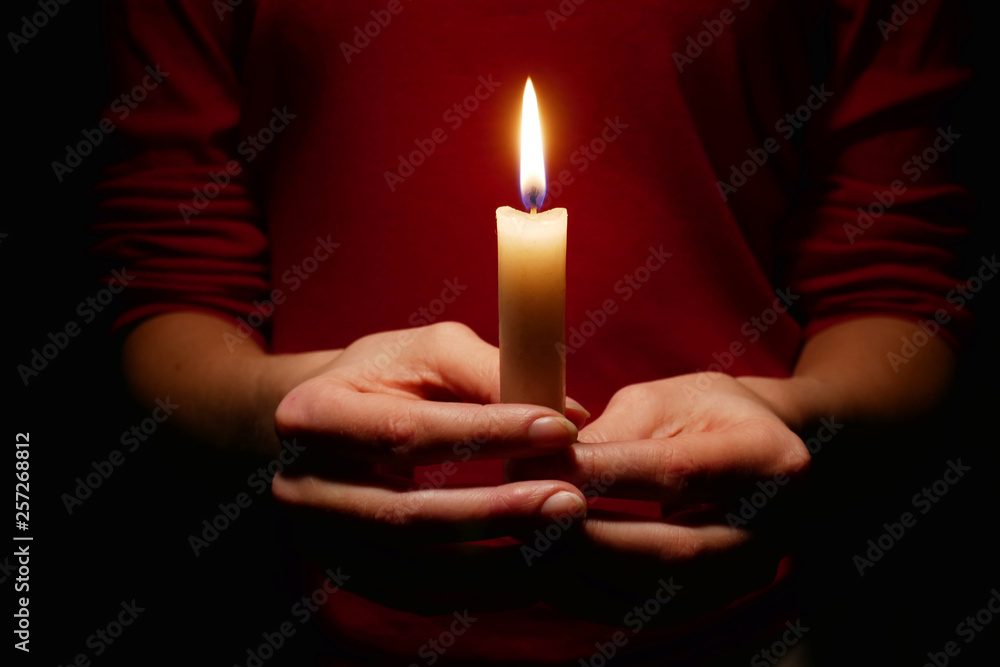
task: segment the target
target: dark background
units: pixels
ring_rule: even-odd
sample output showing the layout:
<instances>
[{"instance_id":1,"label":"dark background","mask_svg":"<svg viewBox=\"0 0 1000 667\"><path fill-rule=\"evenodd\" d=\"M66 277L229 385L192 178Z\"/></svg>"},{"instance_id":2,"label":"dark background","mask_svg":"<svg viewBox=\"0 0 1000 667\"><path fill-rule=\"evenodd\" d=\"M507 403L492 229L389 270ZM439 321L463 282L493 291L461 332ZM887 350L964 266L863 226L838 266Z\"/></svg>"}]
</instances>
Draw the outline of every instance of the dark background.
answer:
<instances>
[{"instance_id":1,"label":"dark background","mask_svg":"<svg viewBox=\"0 0 1000 667\"><path fill-rule=\"evenodd\" d=\"M82 652L98 664L171 664L192 658L195 664L246 664L246 649L289 617L296 566L279 548L271 532L275 511L267 496L254 496L254 504L197 558L187 538L245 487L253 463L225 461L183 447L161 429L133 453L70 516L60 499L114 449L122 450L121 434L150 414L132 409L119 382L115 341L109 338L110 310L85 326L75 308L100 288L97 279L106 269L88 256L93 184L119 151L112 134L60 184L50 165L95 124L101 106L122 92L107 90L100 11L95 3L77 1L64 6L17 54L5 43L6 84L8 204L0 230L0 258L6 302L3 323L7 391L1 407L5 439L27 430L31 435L31 655L13 651L16 664L69 664ZM985 665L996 660L1000 618L968 646L954 632L959 621L983 607L993 587L1000 587L997 546L997 461L998 284L989 283L972 303L982 319L975 338L969 342L953 400L939 419L859 440L847 432L815 458L816 502L804 534L802 595L817 654L829 665L925 664L927 651L941 651L946 641L957 640L962 650L953 665ZM979 198L964 277L1000 248L991 195L996 171L995 110L986 100L996 83L985 57L993 31L978 3L972 7L967 57L978 68L975 84L957 112L956 129L965 133L954 149L962 178ZM850 560L911 506L910 496L940 477L948 460L959 458L973 470L861 579ZM82 332L25 387L15 369L71 319L81 323ZM116 618L124 600L146 609L99 657L87 638ZM17 1L5 12L4 31L20 30L21 17L39 10L36 3ZM13 601L14 575L0 574L5 599ZM10 639L13 622L7 614L1 636ZM4 537L0 561L14 550ZM299 648L308 647L308 636L292 642Z\"/></svg>"}]
</instances>

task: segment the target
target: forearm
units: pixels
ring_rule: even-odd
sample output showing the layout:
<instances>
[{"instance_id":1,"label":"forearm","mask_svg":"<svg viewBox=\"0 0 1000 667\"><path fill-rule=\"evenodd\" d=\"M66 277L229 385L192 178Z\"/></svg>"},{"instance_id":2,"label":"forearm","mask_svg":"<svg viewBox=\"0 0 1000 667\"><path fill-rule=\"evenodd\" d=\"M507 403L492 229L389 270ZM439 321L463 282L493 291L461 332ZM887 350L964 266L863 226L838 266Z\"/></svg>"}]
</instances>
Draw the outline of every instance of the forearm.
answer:
<instances>
[{"instance_id":1,"label":"forearm","mask_svg":"<svg viewBox=\"0 0 1000 667\"><path fill-rule=\"evenodd\" d=\"M278 441L275 435L273 415L279 402L293 387L312 376L339 354L336 350L289 355L270 355L251 339L227 344L225 334L236 335L235 326L221 319L196 312L177 312L158 316L145 321L129 334L123 347L123 371L131 392L140 402L151 405L157 398L169 397L179 408L171 419L171 425L187 435L222 448L240 449L267 455L277 449Z\"/></svg>"},{"instance_id":2,"label":"forearm","mask_svg":"<svg viewBox=\"0 0 1000 667\"><path fill-rule=\"evenodd\" d=\"M931 337L915 356L894 368L889 359L890 353L900 354L903 337L909 338L920 329L915 323L889 317L866 317L847 321L828 328L806 342L799 357L792 378L781 380L771 378L745 377L738 379L762 397L786 423L796 430L807 428L821 418L833 416L845 423L891 424L911 419L934 407L945 397L954 372L955 356L948 344L939 338Z\"/></svg>"}]
</instances>

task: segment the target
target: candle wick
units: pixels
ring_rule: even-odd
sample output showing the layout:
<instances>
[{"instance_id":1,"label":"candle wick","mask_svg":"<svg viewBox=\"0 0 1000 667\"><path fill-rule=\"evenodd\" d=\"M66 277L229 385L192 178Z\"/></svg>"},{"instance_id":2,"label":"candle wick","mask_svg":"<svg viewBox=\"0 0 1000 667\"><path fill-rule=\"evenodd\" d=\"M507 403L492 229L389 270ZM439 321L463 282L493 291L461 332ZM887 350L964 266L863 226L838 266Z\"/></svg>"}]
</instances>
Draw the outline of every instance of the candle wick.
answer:
<instances>
[{"instance_id":1,"label":"candle wick","mask_svg":"<svg viewBox=\"0 0 1000 667\"><path fill-rule=\"evenodd\" d=\"M537 212L537 207L533 206L532 205L530 212L531 215L535 215Z\"/></svg>"}]
</instances>

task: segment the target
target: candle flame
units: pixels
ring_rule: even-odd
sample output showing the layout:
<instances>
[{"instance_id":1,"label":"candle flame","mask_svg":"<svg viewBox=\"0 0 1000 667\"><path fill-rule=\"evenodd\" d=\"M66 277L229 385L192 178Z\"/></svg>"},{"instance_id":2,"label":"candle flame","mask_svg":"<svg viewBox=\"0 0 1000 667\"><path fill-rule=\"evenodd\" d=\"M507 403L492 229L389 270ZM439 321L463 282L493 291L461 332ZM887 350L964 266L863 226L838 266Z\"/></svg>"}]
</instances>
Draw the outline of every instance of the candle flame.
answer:
<instances>
[{"instance_id":1,"label":"candle flame","mask_svg":"<svg viewBox=\"0 0 1000 667\"><path fill-rule=\"evenodd\" d=\"M522 201L527 210L541 209L546 193L546 183L540 123L537 100L530 76L527 81L523 97L521 127L520 166L520 186Z\"/></svg>"}]
</instances>

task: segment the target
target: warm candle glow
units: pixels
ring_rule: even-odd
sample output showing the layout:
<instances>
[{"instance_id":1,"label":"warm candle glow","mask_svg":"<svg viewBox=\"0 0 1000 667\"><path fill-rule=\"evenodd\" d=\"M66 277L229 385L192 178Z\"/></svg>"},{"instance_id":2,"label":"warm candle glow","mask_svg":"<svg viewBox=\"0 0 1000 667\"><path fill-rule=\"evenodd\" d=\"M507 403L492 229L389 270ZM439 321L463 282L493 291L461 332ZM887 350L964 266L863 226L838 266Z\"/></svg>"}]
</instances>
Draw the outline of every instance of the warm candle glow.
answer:
<instances>
[{"instance_id":1,"label":"warm candle glow","mask_svg":"<svg viewBox=\"0 0 1000 667\"><path fill-rule=\"evenodd\" d=\"M524 93L522 107L520 159L520 182L521 196L526 210L540 209L545 198L546 184L540 122L536 95L530 77L527 81Z\"/></svg>"},{"instance_id":2,"label":"warm candle glow","mask_svg":"<svg viewBox=\"0 0 1000 667\"><path fill-rule=\"evenodd\" d=\"M501 402L541 405L565 414L565 320L567 213L565 207L539 212L545 197L546 187L538 107L532 83L529 78L524 91L521 134L521 191L526 213L504 205L497 209L500 386Z\"/></svg>"}]
</instances>

